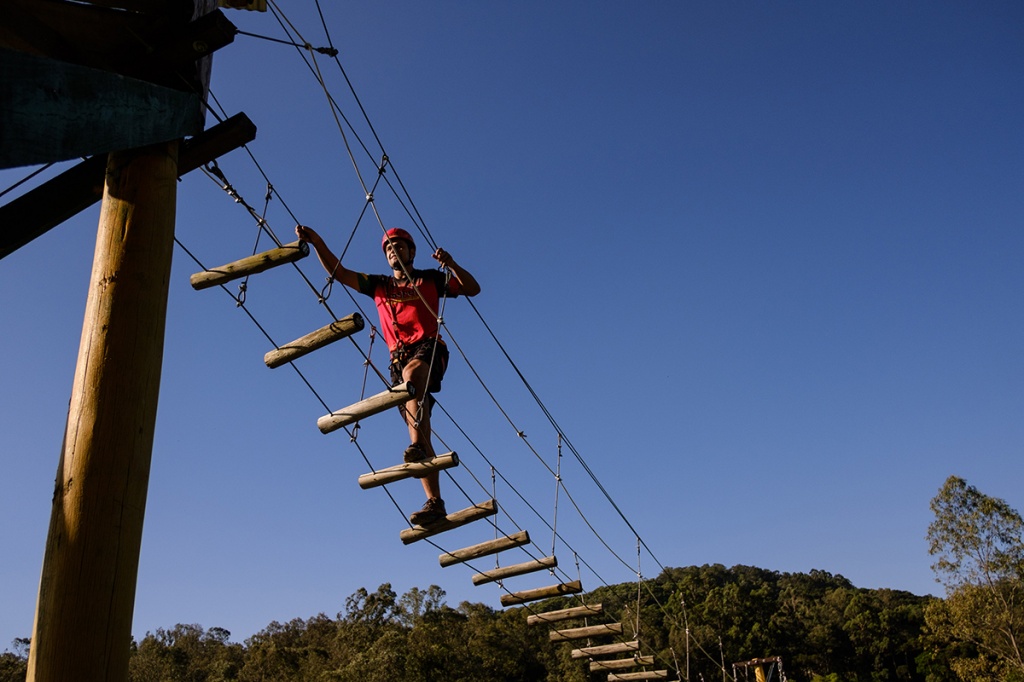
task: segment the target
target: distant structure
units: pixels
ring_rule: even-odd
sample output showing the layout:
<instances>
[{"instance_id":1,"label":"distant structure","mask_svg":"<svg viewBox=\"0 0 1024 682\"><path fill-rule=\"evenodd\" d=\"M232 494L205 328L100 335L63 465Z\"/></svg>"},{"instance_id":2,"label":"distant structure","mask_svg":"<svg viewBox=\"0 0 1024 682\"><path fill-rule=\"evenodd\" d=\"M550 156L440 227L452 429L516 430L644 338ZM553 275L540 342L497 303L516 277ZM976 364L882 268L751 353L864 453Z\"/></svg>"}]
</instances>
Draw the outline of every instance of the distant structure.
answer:
<instances>
[{"instance_id":1,"label":"distant structure","mask_svg":"<svg viewBox=\"0 0 1024 682\"><path fill-rule=\"evenodd\" d=\"M733 679L738 682L742 680L747 682L752 671L754 675L754 682L787 682L782 666L782 658L777 656L762 658L756 658L748 661L733 663Z\"/></svg>"}]
</instances>

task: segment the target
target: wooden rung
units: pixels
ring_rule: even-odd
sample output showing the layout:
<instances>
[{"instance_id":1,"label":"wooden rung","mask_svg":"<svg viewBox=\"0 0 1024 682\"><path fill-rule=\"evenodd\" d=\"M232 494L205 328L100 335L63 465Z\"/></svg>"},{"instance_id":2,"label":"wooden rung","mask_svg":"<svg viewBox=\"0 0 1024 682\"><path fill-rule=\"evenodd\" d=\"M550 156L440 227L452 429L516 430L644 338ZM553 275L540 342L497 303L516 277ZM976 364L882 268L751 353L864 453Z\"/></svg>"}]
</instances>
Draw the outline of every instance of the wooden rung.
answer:
<instances>
[{"instance_id":1,"label":"wooden rung","mask_svg":"<svg viewBox=\"0 0 1024 682\"><path fill-rule=\"evenodd\" d=\"M475 574L472 578L473 585L478 585L533 572L540 570L553 568L557 566L557 560L555 556L550 556L542 558L504 567L497 568L492 570Z\"/></svg>"},{"instance_id":2,"label":"wooden rung","mask_svg":"<svg viewBox=\"0 0 1024 682\"><path fill-rule=\"evenodd\" d=\"M294 360L336 341L347 337L362 330L364 326L364 321L360 313L354 313L306 335L286 345L265 354L264 361L269 368L275 368Z\"/></svg>"},{"instance_id":3,"label":"wooden rung","mask_svg":"<svg viewBox=\"0 0 1024 682\"><path fill-rule=\"evenodd\" d=\"M634 641L603 645L572 650L571 657L574 659L616 654L639 650L639 641Z\"/></svg>"},{"instance_id":4,"label":"wooden rung","mask_svg":"<svg viewBox=\"0 0 1024 682\"><path fill-rule=\"evenodd\" d=\"M358 480L359 486L363 489L367 489L409 478L422 478L431 471L447 469L457 466L459 462L457 453L451 452L421 462L405 463L359 476Z\"/></svg>"},{"instance_id":5,"label":"wooden rung","mask_svg":"<svg viewBox=\"0 0 1024 682\"><path fill-rule=\"evenodd\" d=\"M626 659L600 660L590 662L589 667L590 672L605 670L620 670L634 667L647 666L653 666L655 661L653 654L652 656L635 656L634 658Z\"/></svg>"},{"instance_id":6,"label":"wooden rung","mask_svg":"<svg viewBox=\"0 0 1024 682\"><path fill-rule=\"evenodd\" d=\"M445 567L478 558L495 554L508 549L523 546L530 543L528 531L519 531L517 533L493 540L481 543L462 549L439 555L439 560L441 567Z\"/></svg>"},{"instance_id":7,"label":"wooden rung","mask_svg":"<svg viewBox=\"0 0 1024 682\"><path fill-rule=\"evenodd\" d=\"M497 513L497 502L492 499L447 516L445 520L440 521L427 527L415 526L400 532L400 538L405 545L475 521Z\"/></svg>"},{"instance_id":8,"label":"wooden rung","mask_svg":"<svg viewBox=\"0 0 1024 682\"><path fill-rule=\"evenodd\" d=\"M302 241L296 241L219 267L192 274L190 278L191 286L197 291L215 286L281 265L297 261L309 255L309 245Z\"/></svg>"},{"instance_id":9,"label":"wooden rung","mask_svg":"<svg viewBox=\"0 0 1024 682\"><path fill-rule=\"evenodd\" d=\"M655 670L655 671L624 673L610 673L607 678L608 682L638 680L661 680L668 679L669 675L669 670Z\"/></svg>"},{"instance_id":10,"label":"wooden rung","mask_svg":"<svg viewBox=\"0 0 1024 682\"><path fill-rule=\"evenodd\" d=\"M318 419L317 425L321 432L326 434L365 418L406 402L415 395L415 388L412 383L406 382L338 411L333 412Z\"/></svg>"},{"instance_id":11,"label":"wooden rung","mask_svg":"<svg viewBox=\"0 0 1024 682\"><path fill-rule=\"evenodd\" d=\"M545 598L569 594L575 594L584 591L579 580L571 582L553 585L551 586L502 595L500 599L502 606L507 606L525 603Z\"/></svg>"},{"instance_id":12,"label":"wooden rung","mask_svg":"<svg viewBox=\"0 0 1024 682\"><path fill-rule=\"evenodd\" d=\"M591 616L603 613L603 609L602 604L598 603L599 604L587 605L552 611L528 616L527 621L527 625L535 625Z\"/></svg>"},{"instance_id":13,"label":"wooden rung","mask_svg":"<svg viewBox=\"0 0 1024 682\"><path fill-rule=\"evenodd\" d=\"M549 640L553 642L565 641L610 635L617 635L622 634L622 623L609 623L599 625L560 630L554 630L549 633Z\"/></svg>"}]
</instances>

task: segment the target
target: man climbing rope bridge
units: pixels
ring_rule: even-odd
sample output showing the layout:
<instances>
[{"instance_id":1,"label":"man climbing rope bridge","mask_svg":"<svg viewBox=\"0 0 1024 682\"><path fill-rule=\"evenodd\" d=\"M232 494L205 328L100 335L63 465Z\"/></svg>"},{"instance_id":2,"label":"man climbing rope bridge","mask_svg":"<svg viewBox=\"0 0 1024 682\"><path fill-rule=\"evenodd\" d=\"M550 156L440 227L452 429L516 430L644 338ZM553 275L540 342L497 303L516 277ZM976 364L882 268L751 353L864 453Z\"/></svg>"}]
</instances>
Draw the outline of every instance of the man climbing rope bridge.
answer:
<instances>
[{"instance_id":1,"label":"man climbing rope bridge","mask_svg":"<svg viewBox=\"0 0 1024 682\"><path fill-rule=\"evenodd\" d=\"M380 318L380 327L391 353L390 372L393 386L406 381L415 387L414 397L399 408L409 430L411 443L404 452L404 462L419 462L436 457L431 440L430 416L434 393L441 391L441 381L447 367L449 352L439 333L438 309L441 297L475 296L482 290L475 277L458 264L448 252L439 248L431 255L451 276L436 270L420 270L412 268L417 246L410 234L401 228L393 228L385 232L381 247L392 270L392 275L368 275L345 268L316 231L298 224L295 230L299 239L311 245L330 276L348 287L373 298ZM446 518L446 509L440 493L439 474L436 469L421 479L427 500L423 508L410 516L410 523L423 526Z\"/></svg>"}]
</instances>

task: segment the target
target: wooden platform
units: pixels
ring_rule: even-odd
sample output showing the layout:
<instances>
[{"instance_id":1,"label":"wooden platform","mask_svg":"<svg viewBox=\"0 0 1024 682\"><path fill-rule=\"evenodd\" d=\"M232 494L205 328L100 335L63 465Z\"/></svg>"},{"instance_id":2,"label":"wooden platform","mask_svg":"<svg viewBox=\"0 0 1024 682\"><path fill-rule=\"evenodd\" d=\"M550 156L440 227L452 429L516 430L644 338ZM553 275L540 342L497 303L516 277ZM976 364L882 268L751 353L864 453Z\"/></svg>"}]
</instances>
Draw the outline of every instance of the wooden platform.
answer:
<instances>
[{"instance_id":1,"label":"wooden platform","mask_svg":"<svg viewBox=\"0 0 1024 682\"><path fill-rule=\"evenodd\" d=\"M250 274L256 274L277 266L297 261L309 255L309 244L299 240L294 242L217 267L193 274L190 278L191 285L196 291L223 284L246 276Z\"/></svg>"},{"instance_id":2,"label":"wooden platform","mask_svg":"<svg viewBox=\"0 0 1024 682\"><path fill-rule=\"evenodd\" d=\"M407 383L392 387L378 394L318 419L317 426L322 433L326 434L365 418L402 404L413 398L415 394L415 388L412 383Z\"/></svg>"},{"instance_id":3,"label":"wooden platform","mask_svg":"<svg viewBox=\"0 0 1024 682\"><path fill-rule=\"evenodd\" d=\"M594 672L604 670L621 670L635 667L648 666L653 666L655 662L654 656L635 656L635 657L627 659L598 660L590 662L589 667L590 672Z\"/></svg>"},{"instance_id":4,"label":"wooden platform","mask_svg":"<svg viewBox=\"0 0 1024 682\"><path fill-rule=\"evenodd\" d=\"M553 556L546 557L504 567L500 567L492 570L475 574L472 578L473 585L479 585L546 569L551 569L557 566L557 559Z\"/></svg>"},{"instance_id":5,"label":"wooden platform","mask_svg":"<svg viewBox=\"0 0 1024 682\"><path fill-rule=\"evenodd\" d=\"M482 557L492 555L505 550L526 545L530 543L528 531L520 531L516 533L465 548L442 554L438 557L441 567L445 567Z\"/></svg>"},{"instance_id":6,"label":"wooden platform","mask_svg":"<svg viewBox=\"0 0 1024 682\"><path fill-rule=\"evenodd\" d=\"M554 630L549 633L549 640L553 642L572 641L572 640L614 635L618 635L622 634L623 628L621 623L609 623L590 626L560 630Z\"/></svg>"},{"instance_id":7,"label":"wooden platform","mask_svg":"<svg viewBox=\"0 0 1024 682\"><path fill-rule=\"evenodd\" d=\"M345 338L363 329L365 324L362 316L357 312L345 317L265 354L264 361L269 368L276 368L310 353L338 340Z\"/></svg>"},{"instance_id":8,"label":"wooden platform","mask_svg":"<svg viewBox=\"0 0 1024 682\"><path fill-rule=\"evenodd\" d=\"M532 625L545 624L579 618L589 617L603 613L603 605L599 603L597 604L580 606L546 612L538 614L534 614L527 617L527 624Z\"/></svg>"},{"instance_id":9,"label":"wooden platform","mask_svg":"<svg viewBox=\"0 0 1024 682\"><path fill-rule=\"evenodd\" d=\"M571 654L572 659L584 658L625 653L639 650L639 641L634 641L589 647L573 650Z\"/></svg>"},{"instance_id":10,"label":"wooden platform","mask_svg":"<svg viewBox=\"0 0 1024 682\"><path fill-rule=\"evenodd\" d=\"M404 545L456 528L497 513L497 504L495 500L491 499L447 516L446 519L426 527L422 526L415 526L400 532L400 538Z\"/></svg>"},{"instance_id":11,"label":"wooden platform","mask_svg":"<svg viewBox=\"0 0 1024 682\"><path fill-rule=\"evenodd\" d=\"M405 463L359 476L358 481L360 488L367 489L410 478L421 478L433 471L443 470L457 466L459 462L457 453L451 452L421 462L411 463Z\"/></svg>"},{"instance_id":12,"label":"wooden platform","mask_svg":"<svg viewBox=\"0 0 1024 682\"><path fill-rule=\"evenodd\" d=\"M669 670L655 670L655 671L623 673L610 673L607 678L608 682L643 680L666 680L669 676Z\"/></svg>"},{"instance_id":13,"label":"wooden platform","mask_svg":"<svg viewBox=\"0 0 1024 682\"><path fill-rule=\"evenodd\" d=\"M559 584L530 590L526 590L509 594L502 595L500 599L502 606L507 606L521 604L546 598L569 594L576 594L583 591L581 582L577 580L572 582Z\"/></svg>"}]
</instances>

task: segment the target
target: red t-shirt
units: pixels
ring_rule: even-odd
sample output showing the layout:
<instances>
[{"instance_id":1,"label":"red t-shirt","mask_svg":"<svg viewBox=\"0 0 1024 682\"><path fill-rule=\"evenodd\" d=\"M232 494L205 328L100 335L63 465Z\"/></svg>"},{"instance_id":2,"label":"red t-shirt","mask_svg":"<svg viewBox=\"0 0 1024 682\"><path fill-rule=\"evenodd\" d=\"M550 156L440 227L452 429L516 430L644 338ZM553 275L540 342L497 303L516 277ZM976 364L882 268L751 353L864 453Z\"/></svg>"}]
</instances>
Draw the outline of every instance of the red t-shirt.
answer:
<instances>
[{"instance_id":1,"label":"red t-shirt","mask_svg":"<svg viewBox=\"0 0 1024 682\"><path fill-rule=\"evenodd\" d=\"M460 295L460 284L457 278L447 278L443 272L436 270L420 270L414 269L410 271L411 281L398 281L393 276L357 274L360 292L373 298L379 314L381 330L389 349L393 351L402 346L409 346L425 339L438 337L437 321L439 300L442 293L450 299Z\"/></svg>"}]
</instances>

